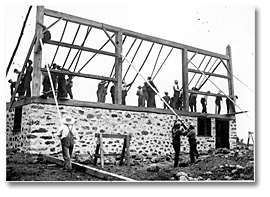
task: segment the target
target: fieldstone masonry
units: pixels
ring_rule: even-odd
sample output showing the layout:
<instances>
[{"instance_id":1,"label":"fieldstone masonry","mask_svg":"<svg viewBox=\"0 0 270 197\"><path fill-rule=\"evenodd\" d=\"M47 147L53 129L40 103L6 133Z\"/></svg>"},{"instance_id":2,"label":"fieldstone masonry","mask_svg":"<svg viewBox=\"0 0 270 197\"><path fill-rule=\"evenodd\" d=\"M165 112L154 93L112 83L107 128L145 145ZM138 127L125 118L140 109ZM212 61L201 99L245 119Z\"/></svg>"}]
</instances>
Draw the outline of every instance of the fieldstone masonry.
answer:
<instances>
[{"instance_id":1,"label":"fieldstone masonry","mask_svg":"<svg viewBox=\"0 0 270 197\"><path fill-rule=\"evenodd\" d=\"M174 153L171 143L171 127L175 118L175 115L126 111L86 107L64 106L59 107L62 116L70 115L76 119L75 127L78 133L74 152L78 154L94 154L96 145L95 133L126 134L132 134L130 148L131 155L135 154L139 154L146 157L159 154L165 155ZM6 126L6 136L7 148L15 148L21 151L53 155L61 153L61 146L60 141L56 135L57 130L60 125L60 121L57 112L56 106L48 104L29 104L22 107L22 115L21 132L13 132L14 110L7 111L6 118L7 121ZM197 136L198 151L206 151L211 148L215 148L215 118L211 118L212 127L211 136ZM123 144L123 140L119 139L104 139L104 149L106 153L121 153ZM236 120L230 120L230 145L234 146L236 141L232 138L236 136ZM186 137L182 137L181 144L181 151L188 152L189 148L188 142ZM197 117L192 117L182 116L183 120L197 124Z\"/></svg>"}]
</instances>

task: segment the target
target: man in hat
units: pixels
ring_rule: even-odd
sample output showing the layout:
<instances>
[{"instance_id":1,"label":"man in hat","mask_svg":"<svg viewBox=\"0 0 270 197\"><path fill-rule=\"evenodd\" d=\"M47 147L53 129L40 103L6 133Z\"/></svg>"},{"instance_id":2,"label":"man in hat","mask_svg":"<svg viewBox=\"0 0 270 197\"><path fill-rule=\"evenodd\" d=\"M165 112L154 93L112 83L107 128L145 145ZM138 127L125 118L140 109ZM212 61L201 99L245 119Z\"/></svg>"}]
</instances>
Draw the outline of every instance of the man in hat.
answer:
<instances>
[{"instance_id":1,"label":"man in hat","mask_svg":"<svg viewBox=\"0 0 270 197\"><path fill-rule=\"evenodd\" d=\"M174 93L173 98L174 96L173 105L173 109L177 109L178 111L179 107L179 100L180 92L180 88L178 84L178 80L175 80L174 83L175 83L173 87Z\"/></svg>"},{"instance_id":2,"label":"man in hat","mask_svg":"<svg viewBox=\"0 0 270 197\"><path fill-rule=\"evenodd\" d=\"M73 95L72 90L73 84L72 77L70 74L69 76L66 83L67 94L69 95L70 99L73 99Z\"/></svg>"},{"instance_id":3,"label":"man in hat","mask_svg":"<svg viewBox=\"0 0 270 197\"><path fill-rule=\"evenodd\" d=\"M236 112L235 111L235 103L237 98L238 100L238 96L234 95L236 96L230 96L226 98L227 112L227 114L232 113Z\"/></svg>"},{"instance_id":4,"label":"man in hat","mask_svg":"<svg viewBox=\"0 0 270 197\"><path fill-rule=\"evenodd\" d=\"M71 171L72 170L71 159L72 154L74 145L75 144L76 134L76 130L74 127L75 119L69 116L66 117L62 119L62 124L58 130L57 132L57 136L60 138L62 147L62 151L64 162L64 170L69 171Z\"/></svg>"},{"instance_id":5,"label":"man in hat","mask_svg":"<svg viewBox=\"0 0 270 197\"><path fill-rule=\"evenodd\" d=\"M138 105L139 107L143 107L143 93L142 88L139 84L138 89L136 94L138 97Z\"/></svg>"},{"instance_id":6,"label":"man in hat","mask_svg":"<svg viewBox=\"0 0 270 197\"><path fill-rule=\"evenodd\" d=\"M195 163L199 156L199 154L197 150L196 133L195 126L194 124L190 124L186 130L182 134L187 136L188 138L189 143L190 147L190 164ZM184 126L185 128L185 125L181 125Z\"/></svg>"},{"instance_id":7,"label":"man in hat","mask_svg":"<svg viewBox=\"0 0 270 197\"><path fill-rule=\"evenodd\" d=\"M148 98L147 103L147 107L153 107L155 108L156 106L155 97L157 91L158 93L158 90L154 83L153 82L151 77L146 78L148 79L147 88ZM152 86L156 91L156 93L152 88Z\"/></svg>"},{"instance_id":8,"label":"man in hat","mask_svg":"<svg viewBox=\"0 0 270 197\"><path fill-rule=\"evenodd\" d=\"M96 102L100 102L105 103L107 93L107 89L106 87L107 81L103 80L98 84L97 95L98 101Z\"/></svg>"},{"instance_id":9,"label":"man in hat","mask_svg":"<svg viewBox=\"0 0 270 197\"><path fill-rule=\"evenodd\" d=\"M166 102L169 106L170 105L170 101L171 99L169 95L168 97L168 92L165 92L165 96L162 97ZM169 109L169 108L164 102L164 109Z\"/></svg>"},{"instance_id":10,"label":"man in hat","mask_svg":"<svg viewBox=\"0 0 270 197\"><path fill-rule=\"evenodd\" d=\"M180 151L180 146L181 142L180 141L180 137L182 134L181 126L181 122L178 120L177 119L174 123L173 127L172 128L172 142L175 153L174 165L174 169L175 167L179 167L178 166Z\"/></svg>"},{"instance_id":11,"label":"man in hat","mask_svg":"<svg viewBox=\"0 0 270 197\"><path fill-rule=\"evenodd\" d=\"M24 82L23 89L23 94L27 93L26 94L25 96L27 97L31 97L31 89L30 84L32 80L32 73L33 71L32 60L28 60L27 63L28 64L26 68L26 71L23 78L23 84Z\"/></svg>"}]
</instances>

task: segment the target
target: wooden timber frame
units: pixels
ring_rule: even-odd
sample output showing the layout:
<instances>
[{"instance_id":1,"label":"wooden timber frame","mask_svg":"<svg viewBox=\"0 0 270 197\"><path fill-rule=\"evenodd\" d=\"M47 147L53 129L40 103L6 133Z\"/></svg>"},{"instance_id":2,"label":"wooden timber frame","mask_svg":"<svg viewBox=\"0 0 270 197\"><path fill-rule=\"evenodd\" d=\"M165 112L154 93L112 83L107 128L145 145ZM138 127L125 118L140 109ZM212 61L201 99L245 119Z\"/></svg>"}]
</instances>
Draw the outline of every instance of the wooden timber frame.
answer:
<instances>
[{"instance_id":1,"label":"wooden timber frame","mask_svg":"<svg viewBox=\"0 0 270 197\"><path fill-rule=\"evenodd\" d=\"M225 55L194 47L187 45L159 38L136 32L110 25L98 22L72 15L44 8L44 6L37 6L36 22L42 24L44 20L44 16L50 17L73 23L103 30L108 35L107 31L115 34L114 42L111 38L110 41L115 45L115 52L113 53L72 44L70 44L51 40L44 43L47 44L55 45L83 51L89 51L97 54L101 54L115 57L115 61L114 65L115 73L115 77L107 77L88 74L84 74L80 72L68 72L68 75L76 76L109 81L115 83L115 100L116 104L122 104L122 67L123 59L122 54L123 36L126 36L166 46L182 50L182 69L183 105L183 111L189 112L189 93L195 93L204 95L217 96L218 94L202 92L203 91L194 91L188 88L188 74L189 72L202 74L202 71L188 68L188 65L192 62L188 58L188 53L192 52L194 55L199 54L217 58L224 63L226 61L228 66L224 65L228 71L226 76L224 75L216 74L212 72L203 72L203 74L209 77L211 76L228 79L229 95L227 96L234 96L233 74L232 69L231 47L227 46ZM38 48L40 44L38 41L42 36L43 29L40 25L36 25L35 37L37 41L35 45L33 67L32 96L36 97L40 96L41 84L41 72L48 72L41 67L42 52ZM221 96L226 97L226 94Z\"/></svg>"},{"instance_id":2,"label":"wooden timber frame","mask_svg":"<svg viewBox=\"0 0 270 197\"><path fill-rule=\"evenodd\" d=\"M97 159L100 158L101 162L101 167L104 168L104 156L121 156L119 166L123 165L123 161L124 157L126 158L127 166L130 167L130 146L131 135L113 134L108 134L96 133L95 136L96 138L97 136L98 140L94 157L94 165L98 164L97 163ZM124 139L123 147L122 149L122 153L120 154L114 153L110 154L110 153L105 154L104 152L103 143L103 138L117 138ZM100 155L99 153L100 151Z\"/></svg>"}]
</instances>

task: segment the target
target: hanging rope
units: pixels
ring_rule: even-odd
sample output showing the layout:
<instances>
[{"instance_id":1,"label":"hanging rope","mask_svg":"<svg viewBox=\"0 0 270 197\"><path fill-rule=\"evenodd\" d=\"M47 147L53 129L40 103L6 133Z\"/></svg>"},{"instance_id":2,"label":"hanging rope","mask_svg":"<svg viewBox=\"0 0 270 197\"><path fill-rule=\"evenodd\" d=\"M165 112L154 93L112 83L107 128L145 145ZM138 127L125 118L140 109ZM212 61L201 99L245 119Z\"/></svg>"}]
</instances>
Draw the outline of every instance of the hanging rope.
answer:
<instances>
[{"instance_id":1,"label":"hanging rope","mask_svg":"<svg viewBox=\"0 0 270 197\"><path fill-rule=\"evenodd\" d=\"M238 106L234 100L233 100L222 91L214 82L211 82L213 81L209 79L210 82L220 91L235 105L243 112L246 112L244 111ZM206 78L207 77L202 71L198 69L198 67L189 60L188 59L188 63L191 63L198 71L202 73L202 75L206 76L204 77ZM249 119L253 121L254 120L250 117L245 113L245 114Z\"/></svg>"},{"instance_id":2,"label":"hanging rope","mask_svg":"<svg viewBox=\"0 0 270 197\"><path fill-rule=\"evenodd\" d=\"M143 41L142 39L132 59L131 63L133 63L134 60L141 45ZM125 79L125 78L131 66L130 64L123 78L124 81Z\"/></svg>"},{"instance_id":3,"label":"hanging rope","mask_svg":"<svg viewBox=\"0 0 270 197\"><path fill-rule=\"evenodd\" d=\"M163 47L163 45L162 45L159 51L155 64L151 74L151 78L152 78L154 71L156 67L156 65L158 61L159 57Z\"/></svg>"},{"instance_id":4,"label":"hanging rope","mask_svg":"<svg viewBox=\"0 0 270 197\"><path fill-rule=\"evenodd\" d=\"M47 63L46 62L46 56L45 49L41 38L40 40L40 44L42 48L42 51L44 58L45 65L47 70L51 86L54 98L55 101L58 114L61 124L63 124L61 114L59 108L57 99L53 83L49 67Z\"/></svg>"},{"instance_id":5,"label":"hanging rope","mask_svg":"<svg viewBox=\"0 0 270 197\"><path fill-rule=\"evenodd\" d=\"M154 43L152 43L151 47L144 61L139 70L139 72L140 72L148 58L151 52L154 45ZM129 91L131 87L138 75L138 73L136 73L136 75L132 82L131 81L131 85L130 85L128 90L126 91Z\"/></svg>"},{"instance_id":6,"label":"hanging rope","mask_svg":"<svg viewBox=\"0 0 270 197\"><path fill-rule=\"evenodd\" d=\"M165 63L167 59L171 53L173 49L172 47L171 49L167 56L163 62L158 70L155 75L152 79L152 81L153 81L159 72L161 68L162 68Z\"/></svg>"}]
</instances>

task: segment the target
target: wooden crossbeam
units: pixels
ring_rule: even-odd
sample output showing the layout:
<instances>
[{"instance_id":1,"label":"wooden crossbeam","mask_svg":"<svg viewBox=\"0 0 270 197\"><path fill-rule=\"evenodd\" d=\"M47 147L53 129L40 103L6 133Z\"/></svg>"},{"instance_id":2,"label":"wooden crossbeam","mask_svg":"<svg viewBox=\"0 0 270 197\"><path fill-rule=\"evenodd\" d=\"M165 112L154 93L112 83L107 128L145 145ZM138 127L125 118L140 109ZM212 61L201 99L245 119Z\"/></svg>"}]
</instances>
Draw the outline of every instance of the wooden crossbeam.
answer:
<instances>
[{"instance_id":1,"label":"wooden crossbeam","mask_svg":"<svg viewBox=\"0 0 270 197\"><path fill-rule=\"evenodd\" d=\"M209 72L201 71L199 71L195 69L188 69L188 72L198 73L199 74L203 74L200 72L202 72L206 75L218 77L223 78L230 79L230 77L228 76L217 74Z\"/></svg>"},{"instance_id":2,"label":"wooden crossbeam","mask_svg":"<svg viewBox=\"0 0 270 197\"><path fill-rule=\"evenodd\" d=\"M101 29L105 28L108 31L117 32L122 31L124 35L140 39L158 44L180 49L186 49L189 51L194 52L200 54L208 55L214 57L222 58L228 61L229 57L230 56L226 55L220 54L202 49L201 49L187 45L155 37L140 33L121 28L113 26L83 18L64 13L44 8L44 15L52 17L58 18L62 17L63 19L68 21L71 22L88 26L91 26L95 28Z\"/></svg>"},{"instance_id":3,"label":"wooden crossbeam","mask_svg":"<svg viewBox=\"0 0 270 197\"><path fill-rule=\"evenodd\" d=\"M116 57L117 56L113 53L100 50L90 48L77 45L69 44L70 43L61 42L50 40L48 41L47 41L44 43L58 46L60 46L73 49L77 49L79 50L91 52L105 55Z\"/></svg>"},{"instance_id":4,"label":"wooden crossbeam","mask_svg":"<svg viewBox=\"0 0 270 197\"><path fill-rule=\"evenodd\" d=\"M227 96L222 94L209 93L201 91L199 91L189 90L188 92L190 93L202 95L213 96L218 96L227 98Z\"/></svg>"},{"instance_id":5,"label":"wooden crossbeam","mask_svg":"<svg viewBox=\"0 0 270 197\"><path fill-rule=\"evenodd\" d=\"M76 72L64 71L61 70L61 71L53 69L50 69L51 74L52 73L67 74L65 75L75 76L87 78L102 80L109 81L116 81L116 79L114 78L102 76L89 74L80 73ZM43 72L47 72L48 71L44 68L41 68L42 73Z\"/></svg>"},{"instance_id":6,"label":"wooden crossbeam","mask_svg":"<svg viewBox=\"0 0 270 197\"><path fill-rule=\"evenodd\" d=\"M108 134L96 133L95 136L96 137L98 138L98 142L96 148L94 158L94 165L98 164L97 163L97 158L100 158L101 162L101 167L104 168L104 156L121 156L119 165L123 165L123 160L126 156L127 166L130 167L130 148L129 150L131 135L113 134ZM113 153L106 154L104 153L103 144L103 138L117 138L124 139L123 147L122 150L121 154ZM99 153L100 150L100 155Z\"/></svg>"}]
</instances>

